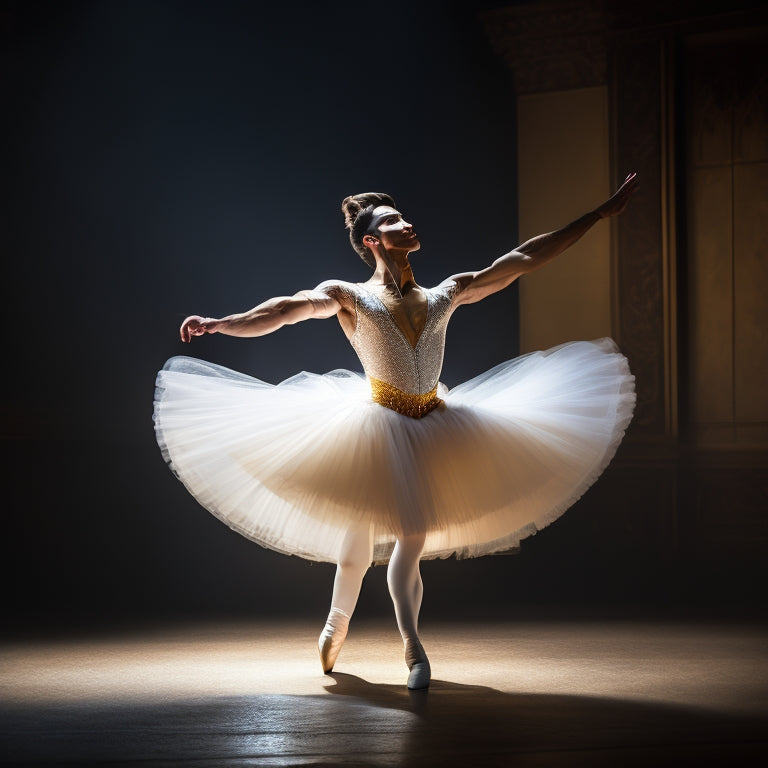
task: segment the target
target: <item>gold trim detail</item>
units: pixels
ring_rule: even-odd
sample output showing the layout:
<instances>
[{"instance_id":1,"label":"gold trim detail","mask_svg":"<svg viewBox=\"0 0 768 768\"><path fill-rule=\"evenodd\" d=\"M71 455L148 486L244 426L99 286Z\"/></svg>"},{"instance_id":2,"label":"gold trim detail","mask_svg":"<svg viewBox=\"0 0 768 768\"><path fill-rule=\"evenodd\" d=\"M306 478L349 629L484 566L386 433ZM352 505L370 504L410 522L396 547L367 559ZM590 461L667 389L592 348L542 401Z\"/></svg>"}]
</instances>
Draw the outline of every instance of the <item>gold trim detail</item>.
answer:
<instances>
[{"instance_id":1,"label":"gold trim detail","mask_svg":"<svg viewBox=\"0 0 768 768\"><path fill-rule=\"evenodd\" d=\"M413 418L422 418L442 404L443 400L437 397L437 387L428 393L420 394L410 394L403 391L394 386L380 380L371 377L369 379L371 387L372 399L377 403L401 414Z\"/></svg>"}]
</instances>

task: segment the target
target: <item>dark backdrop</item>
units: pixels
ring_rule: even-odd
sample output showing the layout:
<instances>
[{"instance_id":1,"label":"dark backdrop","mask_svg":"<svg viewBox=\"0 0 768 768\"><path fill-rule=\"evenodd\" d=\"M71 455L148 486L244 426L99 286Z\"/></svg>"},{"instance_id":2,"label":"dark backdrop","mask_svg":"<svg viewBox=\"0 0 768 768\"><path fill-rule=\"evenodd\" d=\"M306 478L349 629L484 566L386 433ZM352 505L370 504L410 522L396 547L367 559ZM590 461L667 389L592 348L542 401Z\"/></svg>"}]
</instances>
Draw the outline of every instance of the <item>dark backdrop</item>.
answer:
<instances>
[{"instance_id":1,"label":"dark backdrop","mask_svg":"<svg viewBox=\"0 0 768 768\"><path fill-rule=\"evenodd\" d=\"M363 281L367 270L349 246L338 205L345 195L371 189L389 191L418 228L424 248L413 258L418 281L430 286L455 271L483 266L516 243L516 150L514 94L505 66L493 57L478 20L476 3L387 3L105 2L10 3L3 6L3 103L6 109L2 245L6 264L4 437L8 498L2 555L11 626L67 628L91 621L113 623L196 616L325 615L334 568L276 555L241 538L200 508L165 467L154 441L151 407L155 373L172 354L193 354L275 382L296 372L359 366L336 322L304 323L258 341L206 336L187 347L179 342L176 328L187 314L223 315L334 277ZM565 520L526 543L520 556L425 564L425 617L475 615L509 617L532 605L626 602L627 580L606 575L598 541L587 552L572 549L568 539L579 526L578 506ZM450 386L518 352L516 287L457 314L451 324L443 380ZM363 615L388 609L382 568L367 579L360 608Z\"/></svg>"}]
</instances>

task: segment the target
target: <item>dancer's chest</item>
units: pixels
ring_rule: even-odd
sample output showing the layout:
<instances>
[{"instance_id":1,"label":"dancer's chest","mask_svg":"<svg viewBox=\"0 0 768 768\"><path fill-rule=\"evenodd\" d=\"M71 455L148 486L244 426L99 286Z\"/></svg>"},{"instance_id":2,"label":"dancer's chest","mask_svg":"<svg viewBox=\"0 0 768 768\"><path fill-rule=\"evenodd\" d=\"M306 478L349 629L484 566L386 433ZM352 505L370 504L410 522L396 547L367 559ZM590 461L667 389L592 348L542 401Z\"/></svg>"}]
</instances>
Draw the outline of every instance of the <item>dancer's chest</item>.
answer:
<instances>
[{"instance_id":1,"label":"dancer's chest","mask_svg":"<svg viewBox=\"0 0 768 768\"><path fill-rule=\"evenodd\" d=\"M370 290L379 301L391 320L410 345L415 348L423 332L427 322L429 309L429 303L426 291L417 285L399 295L390 289Z\"/></svg>"}]
</instances>

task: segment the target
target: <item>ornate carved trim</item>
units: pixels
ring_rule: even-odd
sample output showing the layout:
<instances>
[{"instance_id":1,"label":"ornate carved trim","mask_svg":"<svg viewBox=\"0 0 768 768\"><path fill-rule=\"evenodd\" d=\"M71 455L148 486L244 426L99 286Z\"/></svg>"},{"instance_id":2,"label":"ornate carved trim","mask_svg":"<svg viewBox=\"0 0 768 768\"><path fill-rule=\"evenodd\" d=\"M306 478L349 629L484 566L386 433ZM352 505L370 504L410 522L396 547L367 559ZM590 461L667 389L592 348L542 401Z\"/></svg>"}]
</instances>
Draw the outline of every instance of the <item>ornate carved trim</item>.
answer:
<instances>
[{"instance_id":1,"label":"ornate carved trim","mask_svg":"<svg viewBox=\"0 0 768 768\"><path fill-rule=\"evenodd\" d=\"M616 117L616 148L617 176L625 169L637 170L643 180L643 191L633 202L632 216L623 217L617 222L618 256L618 283L620 299L620 335L622 347L636 376L638 400L632 433L660 437L665 434L665 358L663 240L661 213L662 209L661 106L661 44L659 40L628 43L618 49L614 60L618 85L613 98Z\"/></svg>"},{"instance_id":2,"label":"ornate carved trim","mask_svg":"<svg viewBox=\"0 0 768 768\"><path fill-rule=\"evenodd\" d=\"M493 49L513 70L517 92L521 94L563 90L602 85L606 84L607 64L607 34L602 0L557 0L553 2L517 5L485 12L481 17Z\"/></svg>"}]
</instances>

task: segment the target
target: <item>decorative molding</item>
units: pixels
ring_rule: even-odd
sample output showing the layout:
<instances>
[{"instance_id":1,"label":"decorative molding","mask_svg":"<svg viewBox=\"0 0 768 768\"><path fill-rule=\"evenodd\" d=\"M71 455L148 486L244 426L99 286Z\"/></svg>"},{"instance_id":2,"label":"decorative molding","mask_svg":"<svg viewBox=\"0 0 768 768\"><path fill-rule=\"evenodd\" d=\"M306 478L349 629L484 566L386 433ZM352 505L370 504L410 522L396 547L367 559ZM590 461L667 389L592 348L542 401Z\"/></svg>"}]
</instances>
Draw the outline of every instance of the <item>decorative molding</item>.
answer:
<instances>
[{"instance_id":1,"label":"decorative molding","mask_svg":"<svg viewBox=\"0 0 768 768\"><path fill-rule=\"evenodd\" d=\"M680 310L678 303L678 265L677 196L678 184L677 173L676 106L677 95L674 45L666 38L662 47L660 123L661 133L661 205L663 296L664 315L663 322L664 346L664 396L665 436L677 439L679 424L678 404L679 398L679 370L678 319Z\"/></svg>"},{"instance_id":2,"label":"decorative molding","mask_svg":"<svg viewBox=\"0 0 768 768\"><path fill-rule=\"evenodd\" d=\"M481 17L493 49L513 70L517 94L526 94L597 86L606 84L607 70L607 33L604 15L603 0L556 0L552 2L522 4L483 13Z\"/></svg>"},{"instance_id":3,"label":"decorative molding","mask_svg":"<svg viewBox=\"0 0 768 768\"><path fill-rule=\"evenodd\" d=\"M609 78L609 60L612 47L642 40L658 39L683 32L720 33L725 29L753 29L768 25L768 11L763 0L719 0L702 4L700 0L646 0L642 3L610 2L603 0L517 0L514 4L481 12L479 17L493 50L512 70L518 95L605 85Z\"/></svg>"},{"instance_id":4,"label":"decorative molding","mask_svg":"<svg viewBox=\"0 0 768 768\"><path fill-rule=\"evenodd\" d=\"M668 418L665 412L665 323L663 255L662 204L661 42L650 40L622 45L614 57L617 86L613 95L613 106L616 116L615 154L616 176L621 177L629 170L637 171L642 181L642 191L632 202L632 216L622 216L617 222L619 315L621 345L635 374L638 400L633 427L634 436L664 437Z\"/></svg>"}]
</instances>

